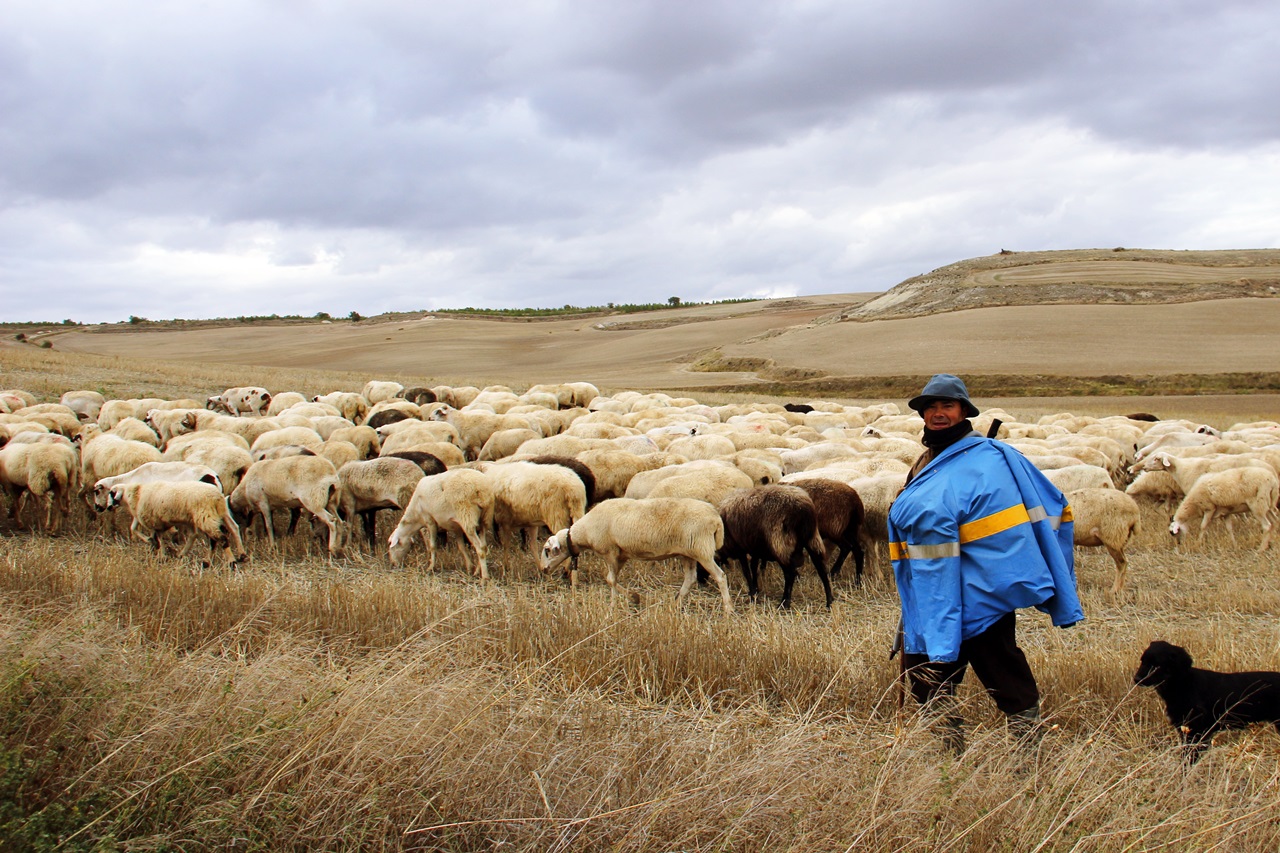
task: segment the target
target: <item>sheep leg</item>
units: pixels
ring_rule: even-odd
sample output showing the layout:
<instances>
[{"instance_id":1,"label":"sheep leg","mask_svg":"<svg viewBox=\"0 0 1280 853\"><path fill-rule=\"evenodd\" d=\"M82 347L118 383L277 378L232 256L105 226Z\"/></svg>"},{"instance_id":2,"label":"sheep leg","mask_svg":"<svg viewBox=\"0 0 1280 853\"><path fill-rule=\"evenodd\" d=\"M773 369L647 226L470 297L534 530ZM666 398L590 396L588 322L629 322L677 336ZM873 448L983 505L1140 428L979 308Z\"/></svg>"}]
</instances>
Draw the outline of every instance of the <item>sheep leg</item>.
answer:
<instances>
[{"instance_id":1,"label":"sheep leg","mask_svg":"<svg viewBox=\"0 0 1280 853\"><path fill-rule=\"evenodd\" d=\"M1115 562L1116 570L1115 580L1112 589L1112 593L1117 595L1123 592L1126 583L1127 569L1127 560L1123 551L1121 548L1117 548L1103 544L1107 551Z\"/></svg>"},{"instance_id":2,"label":"sheep leg","mask_svg":"<svg viewBox=\"0 0 1280 853\"><path fill-rule=\"evenodd\" d=\"M792 592L798 573L795 567L785 563L780 563L781 568L784 576L784 589L780 605L780 609L790 609L792 600Z\"/></svg>"},{"instance_id":3,"label":"sheep leg","mask_svg":"<svg viewBox=\"0 0 1280 853\"><path fill-rule=\"evenodd\" d=\"M376 542L376 518L377 508L364 510L359 513L360 514L365 534L371 549L375 548Z\"/></svg>"},{"instance_id":4,"label":"sheep leg","mask_svg":"<svg viewBox=\"0 0 1280 853\"><path fill-rule=\"evenodd\" d=\"M727 577L725 572L709 557L705 562L698 562L698 567L714 579L720 592L725 613L729 614L733 613L734 609L728 587ZM689 574L687 570L685 585L688 586Z\"/></svg>"},{"instance_id":5,"label":"sheep leg","mask_svg":"<svg viewBox=\"0 0 1280 853\"><path fill-rule=\"evenodd\" d=\"M1261 516L1261 520L1263 528L1263 535L1259 546L1257 550L1261 552L1268 549L1273 529L1273 516L1280 517L1280 512L1274 508L1270 508Z\"/></svg>"},{"instance_id":6,"label":"sheep leg","mask_svg":"<svg viewBox=\"0 0 1280 853\"><path fill-rule=\"evenodd\" d=\"M473 531L463 526L461 532L475 553L476 568L471 570L473 575L478 573L481 579L487 581L489 577L487 562L487 543L483 528L477 528ZM463 548L464 559L466 557L470 569L470 559Z\"/></svg>"},{"instance_id":7,"label":"sheep leg","mask_svg":"<svg viewBox=\"0 0 1280 853\"><path fill-rule=\"evenodd\" d=\"M611 590L611 607L615 602L619 591L630 596L634 605L639 606L643 603L640 595L621 586L617 581L621 571L628 559L619 554L611 553L606 555L607 571L606 580Z\"/></svg>"},{"instance_id":8,"label":"sheep leg","mask_svg":"<svg viewBox=\"0 0 1280 853\"><path fill-rule=\"evenodd\" d=\"M737 558L747 586L749 596L753 601L758 599L760 593L759 586L759 582L758 567L755 563L754 558L745 556Z\"/></svg>"},{"instance_id":9,"label":"sheep leg","mask_svg":"<svg viewBox=\"0 0 1280 853\"><path fill-rule=\"evenodd\" d=\"M830 609L833 601L833 595L828 573L824 565L824 555L816 551L812 548L806 547L806 550L819 576L824 588L827 608Z\"/></svg>"}]
</instances>

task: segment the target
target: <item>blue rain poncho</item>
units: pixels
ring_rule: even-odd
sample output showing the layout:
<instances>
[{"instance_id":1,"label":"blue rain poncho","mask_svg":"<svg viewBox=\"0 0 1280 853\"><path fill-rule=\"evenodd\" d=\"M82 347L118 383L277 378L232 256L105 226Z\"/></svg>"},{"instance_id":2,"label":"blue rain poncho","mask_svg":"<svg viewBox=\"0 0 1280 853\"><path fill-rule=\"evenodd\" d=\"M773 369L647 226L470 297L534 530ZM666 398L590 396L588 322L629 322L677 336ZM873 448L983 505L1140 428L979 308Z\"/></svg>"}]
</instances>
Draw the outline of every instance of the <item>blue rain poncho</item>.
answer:
<instances>
[{"instance_id":1,"label":"blue rain poncho","mask_svg":"<svg viewBox=\"0 0 1280 853\"><path fill-rule=\"evenodd\" d=\"M981 633L1005 615L1019 608L1035 607L1047 613L1055 626L1067 627L1083 619L1074 572L1072 516L1064 495L1015 449L975 433L952 444L920 471L893 503L888 520L890 552L902 606L904 651L927 656L933 662L957 661L961 642Z\"/></svg>"}]
</instances>

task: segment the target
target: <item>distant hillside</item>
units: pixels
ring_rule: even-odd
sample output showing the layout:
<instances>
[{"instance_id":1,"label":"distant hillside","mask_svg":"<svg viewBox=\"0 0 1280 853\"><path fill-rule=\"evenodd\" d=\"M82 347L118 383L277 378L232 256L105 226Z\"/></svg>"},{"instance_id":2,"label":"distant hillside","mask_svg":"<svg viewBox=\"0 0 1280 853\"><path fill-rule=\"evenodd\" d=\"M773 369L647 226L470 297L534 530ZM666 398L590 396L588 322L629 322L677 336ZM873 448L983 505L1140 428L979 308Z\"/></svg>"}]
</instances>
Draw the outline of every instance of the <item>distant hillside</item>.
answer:
<instances>
[{"instance_id":1,"label":"distant hillside","mask_svg":"<svg viewBox=\"0 0 1280 853\"><path fill-rule=\"evenodd\" d=\"M1014 305L1113 304L1146 304L1179 303L1215 299L1280 296L1280 250L1167 251L1116 248L1106 249L1002 253L958 262L905 281L870 301L843 309L816 322L865 321L924 316L967 309Z\"/></svg>"}]
</instances>

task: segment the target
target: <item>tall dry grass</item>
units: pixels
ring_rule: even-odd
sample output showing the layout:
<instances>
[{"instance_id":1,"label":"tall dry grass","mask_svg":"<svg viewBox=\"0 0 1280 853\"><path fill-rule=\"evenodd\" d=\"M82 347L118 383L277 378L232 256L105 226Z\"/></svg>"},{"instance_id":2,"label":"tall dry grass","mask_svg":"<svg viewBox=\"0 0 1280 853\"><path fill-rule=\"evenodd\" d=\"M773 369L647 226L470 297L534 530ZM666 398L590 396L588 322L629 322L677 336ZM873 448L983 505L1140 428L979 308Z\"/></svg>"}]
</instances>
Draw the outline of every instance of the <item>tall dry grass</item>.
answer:
<instances>
[{"instance_id":1,"label":"tall dry grass","mask_svg":"<svg viewBox=\"0 0 1280 853\"><path fill-rule=\"evenodd\" d=\"M320 545L299 534L274 550L254 540L252 560L238 572L164 558L96 523L81 507L64 536L49 538L0 527L0 839L12 850L872 850L1261 850L1280 846L1280 740L1268 729L1225 735L1195 768L1184 769L1156 696L1130 683L1139 652L1155 637L1185 644L1203 666L1280 669L1280 550L1255 555L1258 529L1238 523L1236 547L1218 532L1175 553L1160 509L1144 510L1144 530L1130 549L1129 592L1111 596L1112 563L1102 551L1080 549L1077 566L1087 621L1066 631L1029 612L1019 627L1053 727L1032 756L1008 743L1000 717L972 680L963 688L971 748L959 760L944 754L909 705L900 709L896 665L886 658L898 605L884 565L870 571L865 589L837 580L838 601L828 613L812 573L802 575L791 614L748 603L732 571L738 613L725 617L713 592L695 592L684 611L673 605L681 574L674 564L628 566L629 581L645 594L643 608L611 607L598 559L583 557L587 582L572 594L514 547L496 549L488 586L467 576L455 551L430 575L419 551L400 572L369 551L331 562ZM162 377L179 396L200 386L176 368ZM781 583L773 571L765 592L776 601ZM214 371L199 383L234 384ZM62 375L50 387L85 386Z\"/></svg>"},{"instance_id":2,"label":"tall dry grass","mask_svg":"<svg viewBox=\"0 0 1280 853\"><path fill-rule=\"evenodd\" d=\"M1171 550L1160 511L1152 508L1131 554L1129 593L1110 596L1112 564L1105 553L1081 550L1078 568L1088 621L1065 632L1028 613L1020 629L1053 726L1036 756L1008 744L999 717L974 683L964 686L972 747L958 761L943 753L909 707L899 709L895 667L887 657L897 598L883 571L871 570L865 590L838 580L839 601L827 613L815 577L803 575L792 614L748 603L734 574L738 613L725 618L713 593L695 594L684 611L672 601L682 573L673 565L628 567L645 607L611 607L598 560L584 556L587 580L575 593L540 574L525 551L499 548L488 586L468 577L455 551L429 576L420 552L399 572L371 552L333 563L301 535L274 552L258 541L248 567L235 572L160 557L77 516L70 534L53 539L5 530L0 567L0 656L6 836L20 849L467 850L1150 850L1273 849L1280 841L1280 744L1270 731L1226 735L1195 769L1184 771L1157 698L1129 683L1139 652L1156 636L1186 644L1201 663L1222 668L1280 668L1280 570L1275 552L1256 556L1257 530L1239 531L1239 548L1217 533L1184 554ZM776 571L766 592L776 601L780 585Z\"/></svg>"}]
</instances>

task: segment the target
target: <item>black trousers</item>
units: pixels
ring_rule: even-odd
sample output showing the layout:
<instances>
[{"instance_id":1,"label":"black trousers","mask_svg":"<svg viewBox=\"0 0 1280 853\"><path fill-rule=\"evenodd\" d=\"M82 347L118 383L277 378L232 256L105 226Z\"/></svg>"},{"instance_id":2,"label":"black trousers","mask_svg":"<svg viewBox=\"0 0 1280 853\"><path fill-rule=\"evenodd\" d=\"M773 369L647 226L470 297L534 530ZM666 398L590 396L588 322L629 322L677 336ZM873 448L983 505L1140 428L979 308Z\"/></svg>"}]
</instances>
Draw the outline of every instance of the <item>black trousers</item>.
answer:
<instances>
[{"instance_id":1,"label":"black trousers","mask_svg":"<svg viewBox=\"0 0 1280 853\"><path fill-rule=\"evenodd\" d=\"M957 660L953 662L932 662L924 654L903 654L913 698L925 705L940 694L953 695L964 677L966 670L970 665L1001 712L1009 714L1027 710L1039 702L1038 688L1024 653L1018 646L1015 637L1016 615L1011 611L980 634L962 642Z\"/></svg>"}]
</instances>

